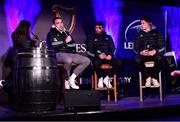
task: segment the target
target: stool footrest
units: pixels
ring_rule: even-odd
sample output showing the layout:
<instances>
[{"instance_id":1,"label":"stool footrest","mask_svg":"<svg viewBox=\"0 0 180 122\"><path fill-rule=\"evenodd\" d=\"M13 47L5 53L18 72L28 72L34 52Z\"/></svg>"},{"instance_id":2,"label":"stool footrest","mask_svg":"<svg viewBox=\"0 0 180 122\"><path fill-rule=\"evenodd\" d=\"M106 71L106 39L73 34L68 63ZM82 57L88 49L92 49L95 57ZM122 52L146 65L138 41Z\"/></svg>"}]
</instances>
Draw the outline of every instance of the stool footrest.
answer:
<instances>
[{"instance_id":1,"label":"stool footrest","mask_svg":"<svg viewBox=\"0 0 180 122\"><path fill-rule=\"evenodd\" d=\"M113 67L111 65L107 64L103 64L99 67L102 69L111 69Z\"/></svg>"},{"instance_id":2,"label":"stool footrest","mask_svg":"<svg viewBox=\"0 0 180 122\"><path fill-rule=\"evenodd\" d=\"M158 87L153 86L147 87L145 86L141 86L141 88L160 88Z\"/></svg>"},{"instance_id":3,"label":"stool footrest","mask_svg":"<svg viewBox=\"0 0 180 122\"><path fill-rule=\"evenodd\" d=\"M92 77L92 89L95 90L103 91L107 91L108 100L109 102L111 97L109 96L111 95L110 92L113 91L114 99L115 102L117 102L117 85L116 87L117 83L116 78L116 74L113 75L113 77L110 77L110 82L114 83L112 84L112 88L105 87L101 88L98 87L98 78L95 70Z\"/></svg>"},{"instance_id":4,"label":"stool footrest","mask_svg":"<svg viewBox=\"0 0 180 122\"><path fill-rule=\"evenodd\" d=\"M94 90L114 90L114 88L97 88Z\"/></svg>"}]
</instances>

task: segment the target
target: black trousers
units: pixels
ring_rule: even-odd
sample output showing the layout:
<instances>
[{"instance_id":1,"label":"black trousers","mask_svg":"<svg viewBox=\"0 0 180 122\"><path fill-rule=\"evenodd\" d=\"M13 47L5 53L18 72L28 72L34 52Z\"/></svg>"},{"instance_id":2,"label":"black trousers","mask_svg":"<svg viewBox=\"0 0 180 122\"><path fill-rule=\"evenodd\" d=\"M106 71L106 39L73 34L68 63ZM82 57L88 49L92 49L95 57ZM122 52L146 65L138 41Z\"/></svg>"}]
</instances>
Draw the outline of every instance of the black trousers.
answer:
<instances>
[{"instance_id":1,"label":"black trousers","mask_svg":"<svg viewBox=\"0 0 180 122\"><path fill-rule=\"evenodd\" d=\"M142 72L143 76L145 79L149 77L150 75L152 78L156 78L156 79L158 78L158 74L162 68L163 64L163 59L164 61L163 55L159 53L158 53L153 56L143 56L139 55L135 58L135 62L138 64L139 70L140 71ZM153 61L155 62L154 67L150 68L145 67L145 64L144 63L148 61Z\"/></svg>"},{"instance_id":2,"label":"black trousers","mask_svg":"<svg viewBox=\"0 0 180 122\"><path fill-rule=\"evenodd\" d=\"M95 72L96 70L97 76L98 77L103 77L103 78L107 76L107 75L111 77L117 72L118 68L120 68L120 61L114 58L113 58L110 60L104 60L97 58L95 59L92 60L92 61ZM112 68L110 69L102 69L99 67L103 64L108 64L112 66Z\"/></svg>"}]
</instances>

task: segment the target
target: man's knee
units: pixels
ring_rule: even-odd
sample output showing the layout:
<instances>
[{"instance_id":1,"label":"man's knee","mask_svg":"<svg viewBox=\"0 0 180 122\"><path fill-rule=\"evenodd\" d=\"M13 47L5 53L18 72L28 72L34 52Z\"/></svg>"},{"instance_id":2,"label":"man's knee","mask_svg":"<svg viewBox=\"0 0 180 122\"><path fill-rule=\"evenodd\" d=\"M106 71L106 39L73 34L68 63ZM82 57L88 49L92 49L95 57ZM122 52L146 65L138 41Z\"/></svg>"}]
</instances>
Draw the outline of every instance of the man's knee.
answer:
<instances>
[{"instance_id":1,"label":"man's knee","mask_svg":"<svg viewBox=\"0 0 180 122\"><path fill-rule=\"evenodd\" d=\"M69 58L63 61L65 62L63 63L71 65L72 64L72 60L73 59Z\"/></svg>"},{"instance_id":2,"label":"man's knee","mask_svg":"<svg viewBox=\"0 0 180 122\"><path fill-rule=\"evenodd\" d=\"M85 62L88 66L91 62L91 60L89 58L85 57L84 60L84 64Z\"/></svg>"}]
</instances>

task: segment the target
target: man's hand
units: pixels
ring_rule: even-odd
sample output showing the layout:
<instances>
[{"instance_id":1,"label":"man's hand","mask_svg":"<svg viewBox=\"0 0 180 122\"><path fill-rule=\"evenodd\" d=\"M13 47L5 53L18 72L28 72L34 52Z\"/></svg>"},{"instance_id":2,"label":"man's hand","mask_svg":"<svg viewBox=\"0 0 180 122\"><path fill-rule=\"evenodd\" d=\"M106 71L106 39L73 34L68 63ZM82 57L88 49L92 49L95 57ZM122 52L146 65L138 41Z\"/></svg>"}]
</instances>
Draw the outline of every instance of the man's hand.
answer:
<instances>
[{"instance_id":1,"label":"man's hand","mask_svg":"<svg viewBox=\"0 0 180 122\"><path fill-rule=\"evenodd\" d=\"M140 52L140 55L145 56L154 56L156 54L156 50L154 49L150 51L146 50L144 50Z\"/></svg>"},{"instance_id":2,"label":"man's hand","mask_svg":"<svg viewBox=\"0 0 180 122\"><path fill-rule=\"evenodd\" d=\"M68 43L72 41L72 40L71 36L67 36L65 41L67 42L65 43Z\"/></svg>"},{"instance_id":3,"label":"man's hand","mask_svg":"<svg viewBox=\"0 0 180 122\"><path fill-rule=\"evenodd\" d=\"M99 58L101 59L105 59L106 58L106 54L105 53L101 53L100 55L99 53Z\"/></svg>"},{"instance_id":4,"label":"man's hand","mask_svg":"<svg viewBox=\"0 0 180 122\"><path fill-rule=\"evenodd\" d=\"M154 56L156 54L156 50L154 49L148 52L150 56Z\"/></svg>"},{"instance_id":5,"label":"man's hand","mask_svg":"<svg viewBox=\"0 0 180 122\"><path fill-rule=\"evenodd\" d=\"M145 56L150 56L148 54L148 50L144 50L140 52L140 55Z\"/></svg>"},{"instance_id":6,"label":"man's hand","mask_svg":"<svg viewBox=\"0 0 180 122\"><path fill-rule=\"evenodd\" d=\"M32 40L35 41L39 41L41 40L37 37L33 37Z\"/></svg>"},{"instance_id":7,"label":"man's hand","mask_svg":"<svg viewBox=\"0 0 180 122\"><path fill-rule=\"evenodd\" d=\"M112 58L112 56L111 55L107 55L106 58L106 60L111 60Z\"/></svg>"}]
</instances>

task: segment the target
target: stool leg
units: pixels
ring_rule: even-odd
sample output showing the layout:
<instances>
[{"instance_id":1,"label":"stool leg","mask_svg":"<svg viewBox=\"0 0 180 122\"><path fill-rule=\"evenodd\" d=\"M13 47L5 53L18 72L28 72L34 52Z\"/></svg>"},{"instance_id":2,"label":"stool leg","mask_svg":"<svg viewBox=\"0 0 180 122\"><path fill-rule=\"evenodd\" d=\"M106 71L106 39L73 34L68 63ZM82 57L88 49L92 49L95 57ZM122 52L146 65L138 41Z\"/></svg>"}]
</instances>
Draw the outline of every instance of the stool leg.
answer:
<instances>
[{"instance_id":1,"label":"stool leg","mask_svg":"<svg viewBox=\"0 0 180 122\"><path fill-rule=\"evenodd\" d=\"M77 83L80 88L80 77L79 76L75 79L77 79Z\"/></svg>"},{"instance_id":2,"label":"stool leg","mask_svg":"<svg viewBox=\"0 0 180 122\"><path fill-rule=\"evenodd\" d=\"M94 89L94 73L91 78L92 80L91 79L92 89Z\"/></svg>"},{"instance_id":3,"label":"stool leg","mask_svg":"<svg viewBox=\"0 0 180 122\"><path fill-rule=\"evenodd\" d=\"M95 84L94 82L95 87L95 91L98 87L97 86L97 81L98 83L97 79L97 75L95 71L94 72L94 80Z\"/></svg>"},{"instance_id":4,"label":"stool leg","mask_svg":"<svg viewBox=\"0 0 180 122\"><path fill-rule=\"evenodd\" d=\"M108 101L110 101L110 91L109 90L107 91L108 97Z\"/></svg>"},{"instance_id":5,"label":"stool leg","mask_svg":"<svg viewBox=\"0 0 180 122\"><path fill-rule=\"evenodd\" d=\"M163 98L162 95L162 81L161 77L162 79L161 74L161 70L159 73L159 84L160 84L159 88L160 100L161 102Z\"/></svg>"},{"instance_id":6,"label":"stool leg","mask_svg":"<svg viewBox=\"0 0 180 122\"><path fill-rule=\"evenodd\" d=\"M143 96L142 83L142 74L143 73L139 72L139 81L140 93L140 99L141 103L143 100Z\"/></svg>"},{"instance_id":7,"label":"stool leg","mask_svg":"<svg viewBox=\"0 0 180 122\"><path fill-rule=\"evenodd\" d=\"M114 83L114 97L116 103L117 101L117 84L115 83L117 83L116 79L116 75L115 73L113 77Z\"/></svg>"}]
</instances>

